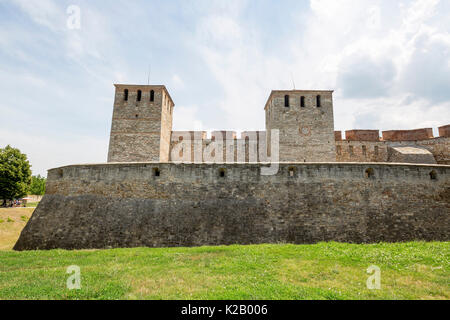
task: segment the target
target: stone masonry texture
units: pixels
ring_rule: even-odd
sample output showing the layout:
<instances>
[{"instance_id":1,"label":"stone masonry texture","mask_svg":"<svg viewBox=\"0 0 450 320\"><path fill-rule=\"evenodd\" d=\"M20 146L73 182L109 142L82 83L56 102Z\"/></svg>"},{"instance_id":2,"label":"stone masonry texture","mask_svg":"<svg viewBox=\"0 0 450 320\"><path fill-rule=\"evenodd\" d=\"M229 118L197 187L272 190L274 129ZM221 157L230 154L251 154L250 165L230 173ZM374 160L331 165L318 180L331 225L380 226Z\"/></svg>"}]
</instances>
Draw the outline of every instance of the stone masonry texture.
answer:
<instances>
[{"instance_id":1,"label":"stone masonry texture","mask_svg":"<svg viewBox=\"0 0 450 320\"><path fill-rule=\"evenodd\" d=\"M164 86L122 85L117 84L115 94L113 114L108 157L108 162L147 161L169 161L169 156L170 139L172 128L173 101ZM138 102L138 91L141 91L141 98ZM128 90L128 96L125 100L125 90ZM151 101L151 90L154 94L153 101Z\"/></svg>"},{"instance_id":2,"label":"stone masonry texture","mask_svg":"<svg viewBox=\"0 0 450 320\"><path fill-rule=\"evenodd\" d=\"M159 163L122 163L118 164L78 165L49 170L46 194L23 231L14 249L19 250L50 249L56 248L73 249L131 247L145 246L152 247L274 243L284 242L299 244L330 240L359 243L423 240L450 241L450 166L419 165L320 163L281 163L277 175L265 176L260 174L262 164L181 164ZM161 173L155 177L156 169Z\"/></svg>"}]
</instances>

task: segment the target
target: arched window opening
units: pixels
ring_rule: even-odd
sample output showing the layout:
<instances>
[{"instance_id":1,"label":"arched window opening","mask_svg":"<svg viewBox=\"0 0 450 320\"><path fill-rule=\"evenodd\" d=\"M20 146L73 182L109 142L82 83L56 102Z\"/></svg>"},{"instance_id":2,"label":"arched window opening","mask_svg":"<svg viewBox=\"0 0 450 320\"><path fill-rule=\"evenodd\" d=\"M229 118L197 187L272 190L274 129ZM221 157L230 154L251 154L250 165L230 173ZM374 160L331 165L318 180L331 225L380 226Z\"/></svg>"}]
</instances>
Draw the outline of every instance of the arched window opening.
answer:
<instances>
[{"instance_id":1,"label":"arched window opening","mask_svg":"<svg viewBox=\"0 0 450 320\"><path fill-rule=\"evenodd\" d=\"M317 95L316 99L316 103L317 107L321 107L321 96L319 95Z\"/></svg>"},{"instance_id":2,"label":"arched window opening","mask_svg":"<svg viewBox=\"0 0 450 320\"><path fill-rule=\"evenodd\" d=\"M137 101L141 101L142 96L142 92L143 91L139 90L137 92Z\"/></svg>"},{"instance_id":3,"label":"arched window opening","mask_svg":"<svg viewBox=\"0 0 450 320\"><path fill-rule=\"evenodd\" d=\"M432 170L434 171L432 171L429 173L431 181L432 180L437 180L437 175L436 171Z\"/></svg>"},{"instance_id":4,"label":"arched window opening","mask_svg":"<svg viewBox=\"0 0 450 320\"><path fill-rule=\"evenodd\" d=\"M305 106L305 98L303 95L300 99L300 105L303 109Z\"/></svg>"},{"instance_id":5,"label":"arched window opening","mask_svg":"<svg viewBox=\"0 0 450 320\"><path fill-rule=\"evenodd\" d=\"M225 169L221 168L220 170L219 168L219 177L224 178L226 176L226 172Z\"/></svg>"},{"instance_id":6,"label":"arched window opening","mask_svg":"<svg viewBox=\"0 0 450 320\"><path fill-rule=\"evenodd\" d=\"M124 92L124 101L128 101L128 89L125 89Z\"/></svg>"},{"instance_id":7,"label":"arched window opening","mask_svg":"<svg viewBox=\"0 0 450 320\"><path fill-rule=\"evenodd\" d=\"M366 178L370 178L368 179L374 178L374 173L375 175L374 169L370 168L368 168L367 170L366 168L365 174Z\"/></svg>"},{"instance_id":8,"label":"arched window opening","mask_svg":"<svg viewBox=\"0 0 450 320\"><path fill-rule=\"evenodd\" d=\"M150 102L154 102L154 90L151 90L150 93Z\"/></svg>"},{"instance_id":9,"label":"arched window opening","mask_svg":"<svg viewBox=\"0 0 450 320\"><path fill-rule=\"evenodd\" d=\"M153 176L156 177L160 177L160 172L159 168L153 168Z\"/></svg>"},{"instance_id":10,"label":"arched window opening","mask_svg":"<svg viewBox=\"0 0 450 320\"><path fill-rule=\"evenodd\" d=\"M285 95L285 107L289 107L289 95Z\"/></svg>"}]
</instances>

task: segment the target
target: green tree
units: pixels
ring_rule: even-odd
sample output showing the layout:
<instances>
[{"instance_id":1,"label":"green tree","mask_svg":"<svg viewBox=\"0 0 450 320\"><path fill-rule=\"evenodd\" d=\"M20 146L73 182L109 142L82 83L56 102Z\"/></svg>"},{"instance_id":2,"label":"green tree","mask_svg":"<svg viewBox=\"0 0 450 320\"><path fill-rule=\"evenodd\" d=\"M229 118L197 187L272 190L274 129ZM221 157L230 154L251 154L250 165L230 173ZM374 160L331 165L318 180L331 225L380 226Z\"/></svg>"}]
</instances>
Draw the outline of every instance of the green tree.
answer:
<instances>
[{"instance_id":1,"label":"green tree","mask_svg":"<svg viewBox=\"0 0 450 320\"><path fill-rule=\"evenodd\" d=\"M32 176L31 182L30 191L29 193L33 195L44 195L45 192L46 178L42 177L39 175L35 176Z\"/></svg>"},{"instance_id":2,"label":"green tree","mask_svg":"<svg viewBox=\"0 0 450 320\"><path fill-rule=\"evenodd\" d=\"M22 154L19 149L12 148L9 144L6 148L0 149L0 199L3 199L4 204L8 200L22 197L27 194L31 181L31 172L30 165L25 154Z\"/></svg>"}]
</instances>

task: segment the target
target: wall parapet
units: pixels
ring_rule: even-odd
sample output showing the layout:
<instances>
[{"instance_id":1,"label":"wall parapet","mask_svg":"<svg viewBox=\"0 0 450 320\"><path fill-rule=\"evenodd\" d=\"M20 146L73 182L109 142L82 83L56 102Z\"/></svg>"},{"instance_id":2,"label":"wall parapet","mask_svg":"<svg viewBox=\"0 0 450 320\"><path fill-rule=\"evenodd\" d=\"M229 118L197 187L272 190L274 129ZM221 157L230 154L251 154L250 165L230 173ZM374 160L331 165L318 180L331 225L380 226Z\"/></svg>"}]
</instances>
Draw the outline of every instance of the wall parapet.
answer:
<instances>
[{"instance_id":1,"label":"wall parapet","mask_svg":"<svg viewBox=\"0 0 450 320\"><path fill-rule=\"evenodd\" d=\"M380 141L379 130L349 130L345 132L345 136L346 140L353 141Z\"/></svg>"},{"instance_id":2,"label":"wall parapet","mask_svg":"<svg viewBox=\"0 0 450 320\"><path fill-rule=\"evenodd\" d=\"M432 139L434 138L433 132L432 128L422 128L424 129L404 130L396 130L384 131L382 132L383 140L390 141L412 141Z\"/></svg>"},{"instance_id":3,"label":"wall parapet","mask_svg":"<svg viewBox=\"0 0 450 320\"><path fill-rule=\"evenodd\" d=\"M450 137L450 125L445 125L447 126L443 126L438 128L440 137Z\"/></svg>"},{"instance_id":4,"label":"wall parapet","mask_svg":"<svg viewBox=\"0 0 450 320\"><path fill-rule=\"evenodd\" d=\"M386 141L397 142L418 141L435 139L432 128L420 128L422 129L402 130L388 130L382 131L382 138L380 138L380 130L369 130L357 129L349 130L345 131L345 140L342 136L342 131L335 131L335 141L370 141L368 142ZM450 125L438 127L439 137L450 137Z\"/></svg>"}]
</instances>

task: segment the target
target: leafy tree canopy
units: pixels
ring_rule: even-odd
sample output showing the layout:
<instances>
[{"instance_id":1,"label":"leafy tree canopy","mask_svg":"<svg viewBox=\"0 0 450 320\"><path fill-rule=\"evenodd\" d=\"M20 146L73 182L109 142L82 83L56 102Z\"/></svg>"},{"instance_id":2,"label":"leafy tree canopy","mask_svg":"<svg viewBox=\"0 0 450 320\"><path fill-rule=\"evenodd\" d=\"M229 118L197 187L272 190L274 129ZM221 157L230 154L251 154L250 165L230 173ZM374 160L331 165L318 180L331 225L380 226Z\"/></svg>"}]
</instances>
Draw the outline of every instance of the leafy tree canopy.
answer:
<instances>
[{"instance_id":1,"label":"leafy tree canopy","mask_svg":"<svg viewBox=\"0 0 450 320\"><path fill-rule=\"evenodd\" d=\"M31 182L30 191L29 193L33 195L44 195L45 192L46 178L42 177L39 175L35 176L32 176Z\"/></svg>"},{"instance_id":2,"label":"leafy tree canopy","mask_svg":"<svg viewBox=\"0 0 450 320\"><path fill-rule=\"evenodd\" d=\"M22 197L27 194L31 181L31 172L30 165L25 154L22 154L19 149L13 148L9 145L4 148L0 148L0 199L9 200Z\"/></svg>"}]
</instances>

